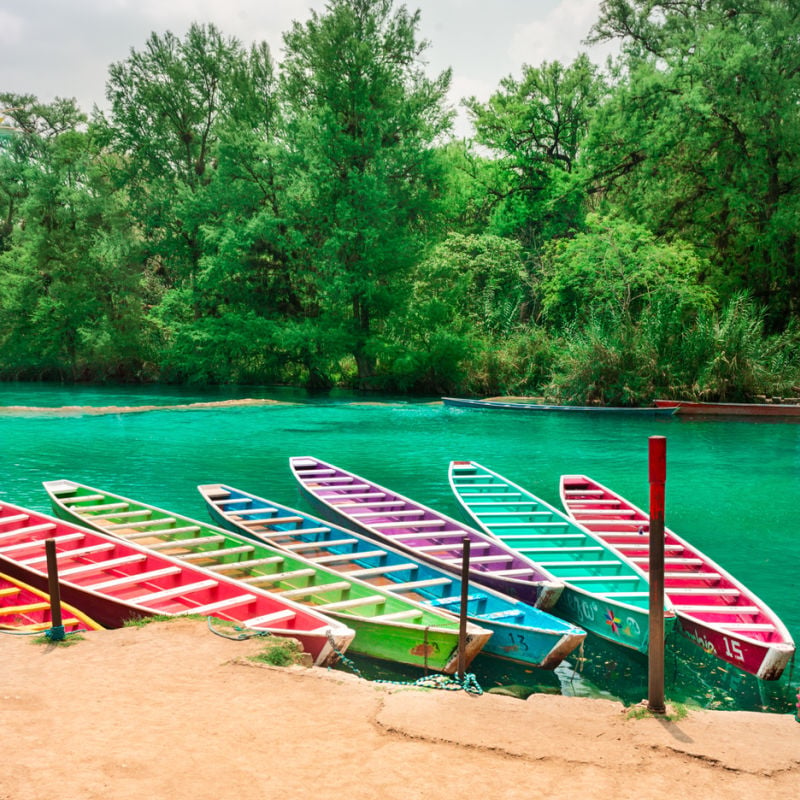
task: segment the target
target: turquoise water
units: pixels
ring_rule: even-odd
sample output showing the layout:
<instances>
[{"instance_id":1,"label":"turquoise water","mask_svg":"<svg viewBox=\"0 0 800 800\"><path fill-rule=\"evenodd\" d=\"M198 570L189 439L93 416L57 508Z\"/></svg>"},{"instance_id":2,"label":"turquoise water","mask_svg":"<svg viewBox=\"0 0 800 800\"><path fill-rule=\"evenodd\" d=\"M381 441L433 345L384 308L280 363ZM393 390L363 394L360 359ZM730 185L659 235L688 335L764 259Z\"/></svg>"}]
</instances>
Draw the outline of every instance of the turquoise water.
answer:
<instances>
[{"instance_id":1,"label":"turquoise water","mask_svg":"<svg viewBox=\"0 0 800 800\"><path fill-rule=\"evenodd\" d=\"M200 483L225 482L284 503L307 509L287 469L289 456L312 455L340 465L458 518L460 512L447 483L447 465L451 459L475 459L519 483L559 507L558 478L565 471L588 474L646 509L648 505L648 436L667 436L666 523L748 585L781 616L796 640L800 639L800 590L798 586L800 535L797 507L800 496L800 426L797 422L698 420L557 414L529 414L446 409L436 402L411 402L389 398L361 398L343 393L313 398L295 390L264 388L214 390L129 388L90 389L31 384L0 384L0 500L49 512L41 481L65 477L204 519L205 511L195 487ZM582 655L554 673L510 667L483 656L472 667L484 688L510 684L568 694L605 695L636 703L647 695L647 663L597 639L589 639ZM703 663L699 649L676 641L667 649L667 698L714 707L793 711L800 672L789 667L780 682L764 683L719 662ZM245 397L278 399L282 404L99 414L63 407L156 406L227 400ZM403 679L376 664L357 662L367 676ZM47 407L46 411L3 412L3 406Z\"/></svg>"}]
</instances>

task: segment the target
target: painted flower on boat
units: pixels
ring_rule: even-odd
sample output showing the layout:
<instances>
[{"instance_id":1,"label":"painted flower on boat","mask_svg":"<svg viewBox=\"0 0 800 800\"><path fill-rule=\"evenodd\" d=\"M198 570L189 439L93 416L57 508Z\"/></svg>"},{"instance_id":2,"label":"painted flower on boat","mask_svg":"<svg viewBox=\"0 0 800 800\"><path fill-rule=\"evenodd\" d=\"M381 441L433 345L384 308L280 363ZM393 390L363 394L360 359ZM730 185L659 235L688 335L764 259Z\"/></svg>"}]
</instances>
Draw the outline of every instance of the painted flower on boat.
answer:
<instances>
[{"instance_id":1,"label":"painted flower on boat","mask_svg":"<svg viewBox=\"0 0 800 800\"><path fill-rule=\"evenodd\" d=\"M607 609L605 616L605 622L611 627L611 631L615 634L619 632L621 620L615 616L613 610Z\"/></svg>"}]
</instances>

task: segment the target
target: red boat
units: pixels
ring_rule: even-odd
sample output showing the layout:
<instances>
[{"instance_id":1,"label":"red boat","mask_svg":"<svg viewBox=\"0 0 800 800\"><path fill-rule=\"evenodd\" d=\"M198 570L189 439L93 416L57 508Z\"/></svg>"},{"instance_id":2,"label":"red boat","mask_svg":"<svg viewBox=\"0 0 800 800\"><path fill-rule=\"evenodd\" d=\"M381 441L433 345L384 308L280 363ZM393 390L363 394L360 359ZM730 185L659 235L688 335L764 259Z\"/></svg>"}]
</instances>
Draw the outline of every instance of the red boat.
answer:
<instances>
[{"instance_id":1,"label":"red boat","mask_svg":"<svg viewBox=\"0 0 800 800\"><path fill-rule=\"evenodd\" d=\"M675 408L675 413L681 416L756 416L763 417L800 416L800 404L768 403L731 403L701 402L666 400L654 400L654 405L659 408Z\"/></svg>"},{"instance_id":2,"label":"red boat","mask_svg":"<svg viewBox=\"0 0 800 800\"><path fill-rule=\"evenodd\" d=\"M105 627L119 627L131 619L159 615L199 614L237 622L250 629L297 639L318 665L330 664L347 649L355 634L350 628L316 611L252 586L197 567L123 540L10 504L0 504L0 571L43 591L47 591L45 540L55 540L61 597L65 602L80 608ZM121 512L118 504L108 511Z\"/></svg>"},{"instance_id":3,"label":"red boat","mask_svg":"<svg viewBox=\"0 0 800 800\"><path fill-rule=\"evenodd\" d=\"M795 651L795 645L785 625L765 603L708 557L667 528L665 534L665 593L675 610L681 631L704 650L735 666L764 680L778 680ZM561 500L570 517L602 539L645 570L649 569L649 515L604 486L583 475L562 475L560 484Z\"/></svg>"},{"instance_id":4,"label":"red boat","mask_svg":"<svg viewBox=\"0 0 800 800\"><path fill-rule=\"evenodd\" d=\"M52 627L50 595L0 572L0 629L21 633L45 632ZM61 623L65 633L72 633L82 630L101 630L102 626L72 606L61 603Z\"/></svg>"}]
</instances>

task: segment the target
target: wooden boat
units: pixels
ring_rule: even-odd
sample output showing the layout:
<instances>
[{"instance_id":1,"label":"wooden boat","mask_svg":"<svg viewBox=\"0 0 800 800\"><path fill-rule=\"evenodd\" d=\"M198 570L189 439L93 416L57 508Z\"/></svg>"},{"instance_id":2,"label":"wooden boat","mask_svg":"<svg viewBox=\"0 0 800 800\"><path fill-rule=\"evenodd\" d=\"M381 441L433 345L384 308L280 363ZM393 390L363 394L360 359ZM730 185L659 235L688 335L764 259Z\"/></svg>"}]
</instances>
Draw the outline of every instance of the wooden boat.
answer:
<instances>
[{"instance_id":1,"label":"wooden boat","mask_svg":"<svg viewBox=\"0 0 800 800\"><path fill-rule=\"evenodd\" d=\"M44 483L57 515L149 548L242 583L247 588L253 586L314 608L354 630L356 635L349 649L362 655L449 673L456 672L458 665L459 619L443 609L435 609L396 595L303 558L297 551L303 551L302 545L289 552L260 541L112 493L66 480ZM491 635L491 631L469 624L465 639L465 666L469 664Z\"/></svg>"},{"instance_id":2,"label":"wooden boat","mask_svg":"<svg viewBox=\"0 0 800 800\"><path fill-rule=\"evenodd\" d=\"M312 457L291 457L290 467L302 490L313 504L321 509L323 516L365 533L371 537L455 574L461 574L465 538L470 540L469 581L489 587L547 611L556 603L564 585L529 559L488 535L456 521L432 509L347 471Z\"/></svg>"},{"instance_id":3,"label":"wooden boat","mask_svg":"<svg viewBox=\"0 0 800 800\"><path fill-rule=\"evenodd\" d=\"M302 606L290 600L206 571L129 542L24 508L4 503L0 507L0 571L42 590L47 590L45 540L55 540L61 596L64 602L80 608L104 627L119 627L131 619L159 615L201 614L234 621L254 630L297 639L318 666L336 662L336 651L345 652L355 633L351 629L317 611Z\"/></svg>"},{"instance_id":4,"label":"wooden boat","mask_svg":"<svg viewBox=\"0 0 800 800\"><path fill-rule=\"evenodd\" d=\"M412 598L432 607L444 608L456 614L460 612L462 588L461 580L453 574L383 544L377 548L375 540L363 534L326 523L315 517L226 485L214 484L198 487L213 520L222 527L303 555L308 560L327 565L348 577L355 577L395 594ZM545 669L554 669L585 640L585 631L545 612L475 583L468 588L467 615L470 622L493 632L481 653Z\"/></svg>"},{"instance_id":5,"label":"wooden boat","mask_svg":"<svg viewBox=\"0 0 800 800\"><path fill-rule=\"evenodd\" d=\"M0 573L0 630L9 630L22 633L44 632L52 628L51 604L48 593L37 589L8 575ZM61 603L61 622L65 633L72 633L82 630L99 630L103 627L80 611L67 604Z\"/></svg>"},{"instance_id":6,"label":"wooden boat","mask_svg":"<svg viewBox=\"0 0 800 800\"><path fill-rule=\"evenodd\" d=\"M460 408L477 409L492 409L516 411L541 412L545 411L562 412L613 414L648 416L672 416L677 409L669 407L621 407L599 406L572 406L535 403L443 397L442 401L445 406Z\"/></svg>"},{"instance_id":7,"label":"wooden boat","mask_svg":"<svg viewBox=\"0 0 800 800\"><path fill-rule=\"evenodd\" d=\"M554 611L593 633L617 644L643 653L647 653L649 633L649 584L645 573L634 563L618 553L592 533L570 520L560 511L521 487L474 461L452 461L449 468L449 480L453 491L466 512L481 529L540 564L566 585ZM665 631L670 631L676 619L673 611L665 609Z\"/></svg>"},{"instance_id":8,"label":"wooden boat","mask_svg":"<svg viewBox=\"0 0 800 800\"><path fill-rule=\"evenodd\" d=\"M745 416L768 417L793 417L800 416L800 404L768 403L737 403L701 402L666 400L654 400L655 405L661 409L671 409L681 416Z\"/></svg>"},{"instance_id":9,"label":"wooden boat","mask_svg":"<svg viewBox=\"0 0 800 800\"><path fill-rule=\"evenodd\" d=\"M678 616L679 627L686 636L705 650L745 671L767 680L778 679L796 649L790 635L775 613L761 600L711 559L667 528L665 534L665 592ZM609 489L584 475L563 475L560 482L562 502L570 516L620 553L624 554L646 570L649 566L649 515Z\"/></svg>"}]
</instances>

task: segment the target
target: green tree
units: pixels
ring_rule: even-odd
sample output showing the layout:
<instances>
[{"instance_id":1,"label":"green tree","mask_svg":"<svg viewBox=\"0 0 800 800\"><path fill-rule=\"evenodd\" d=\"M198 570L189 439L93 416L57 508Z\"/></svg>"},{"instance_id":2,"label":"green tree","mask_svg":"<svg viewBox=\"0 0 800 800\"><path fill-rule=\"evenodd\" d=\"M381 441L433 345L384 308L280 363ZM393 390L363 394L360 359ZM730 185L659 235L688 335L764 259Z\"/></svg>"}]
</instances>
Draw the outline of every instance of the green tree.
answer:
<instances>
[{"instance_id":1,"label":"green tree","mask_svg":"<svg viewBox=\"0 0 800 800\"><path fill-rule=\"evenodd\" d=\"M596 190L615 208L659 234L676 234L708 253L713 269L705 276L725 298L743 289L768 308L768 323L774 330L800 311L800 255L796 222L800 209L800 7L794 0L668 0L605 0L594 34L598 40L618 38L623 42L623 68L612 97L596 118L588 146Z\"/></svg>"},{"instance_id":2,"label":"green tree","mask_svg":"<svg viewBox=\"0 0 800 800\"><path fill-rule=\"evenodd\" d=\"M388 316L404 306L410 287L409 275L429 230L439 171L433 143L448 129L450 117L444 103L450 77L449 71L431 80L425 75L422 57L428 43L418 40L419 13L410 14L404 6L394 11L391 0L330 0L323 15L313 12L306 24L295 23L285 37L285 54L281 78L281 100L287 123L285 138L291 182L288 188L288 213L299 236L297 245L304 258L295 283L305 285L304 314L314 319L332 341L344 343L356 362L358 384L364 387L372 386L382 345L381 333Z\"/></svg>"},{"instance_id":3,"label":"green tree","mask_svg":"<svg viewBox=\"0 0 800 800\"><path fill-rule=\"evenodd\" d=\"M497 234L518 236L527 248L537 248L552 237L562 235L580 222L585 197L577 174L582 142L586 135L593 112L603 96L604 84L596 68L583 53L569 67L557 62L545 63L538 67L524 66L521 80L504 77L498 91L484 104L473 98L465 102L475 126L475 141L492 152L496 175L493 229Z\"/></svg>"}]
</instances>

